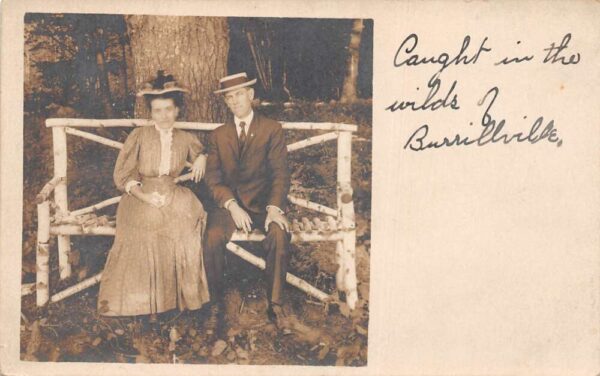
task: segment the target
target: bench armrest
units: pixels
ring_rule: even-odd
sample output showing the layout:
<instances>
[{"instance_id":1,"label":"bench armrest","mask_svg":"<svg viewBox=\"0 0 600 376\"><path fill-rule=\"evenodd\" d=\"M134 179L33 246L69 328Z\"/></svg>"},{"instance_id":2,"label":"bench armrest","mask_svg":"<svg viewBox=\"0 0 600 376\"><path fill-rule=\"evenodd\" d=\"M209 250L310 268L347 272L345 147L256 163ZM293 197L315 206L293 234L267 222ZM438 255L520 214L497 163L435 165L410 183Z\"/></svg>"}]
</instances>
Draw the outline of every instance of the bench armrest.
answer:
<instances>
[{"instance_id":1,"label":"bench armrest","mask_svg":"<svg viewBox=\"0 0 600 376\"><path fill-rule=\"evenodd\" d=\"M57 185L67 179L63 177L53 177L49 182L45 184L41 191L37 194L36 199L36 203L39 204L47 200L51 193Z\"/></svg>"}]
</instances>

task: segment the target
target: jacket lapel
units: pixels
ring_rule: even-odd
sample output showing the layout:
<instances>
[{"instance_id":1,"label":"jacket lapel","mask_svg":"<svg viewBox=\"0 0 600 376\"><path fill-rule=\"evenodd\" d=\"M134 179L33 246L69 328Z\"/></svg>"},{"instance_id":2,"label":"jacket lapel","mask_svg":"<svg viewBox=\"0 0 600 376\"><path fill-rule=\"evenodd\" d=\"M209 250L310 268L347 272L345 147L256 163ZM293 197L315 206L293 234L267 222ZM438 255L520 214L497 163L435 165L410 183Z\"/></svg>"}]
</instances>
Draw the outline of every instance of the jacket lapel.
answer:
<instances>
[{"instance_id":1,"label":"jacket lapel","mask_svg":"<svg viewBox=\"0 0 600 376\"><path fill-rule=\"evenodd\" d=\"M235 159L239 161L240 155L239 146L236 128L234 123L233 122L229 122L225 125L227 128L226 134L227 142L231 148Z\"/></svg>"},{"instance_id":2,"label":"jacket lapel","mask_svg":"<svg viewBox=\"0 0 600 376\"><path fill-rule=\"evenodd\" d=\"M248 153L248 151L251 147L255 138L257 137L256 133L259 127L259 123L260 121L259 116L255 110L254 115L254 116L250 125L248 129L246 142L240 159L243 159Z\"/></svg>"}]
</instances>

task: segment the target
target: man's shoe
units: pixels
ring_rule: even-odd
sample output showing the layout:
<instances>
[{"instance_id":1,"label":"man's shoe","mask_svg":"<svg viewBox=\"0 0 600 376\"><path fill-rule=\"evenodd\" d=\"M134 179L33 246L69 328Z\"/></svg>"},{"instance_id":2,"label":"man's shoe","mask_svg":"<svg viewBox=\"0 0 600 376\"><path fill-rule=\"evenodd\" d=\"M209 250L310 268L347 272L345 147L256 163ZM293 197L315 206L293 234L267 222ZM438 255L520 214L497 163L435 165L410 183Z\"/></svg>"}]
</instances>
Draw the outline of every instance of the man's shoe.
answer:
<instances>
[{"instance_id":1,"label":"man's shoe","mask_svg":"<svg viewBox=\"0 0 600 376\"><path fill-rule=\"evenodd\" d=\"M213 302L208 308L208 314L203 326L204 330L207 335L207 340L210 344L218 339L225 338L227 329L224 321L224 308L222 302Z\"/></svg>"},{"instance_id":2,"label":"man's shoe","mask_svg":"<svg viewBox=\"0 0 600 376\"><path fill-rule=\"evenodd\" d=\"M205 317L204 316L204 321L202 325L204 333L206 334L206 340L209 344L216 340L216 330L217 324L218 308L215 303L211 303L208 307L206 307L207 311L203 312Z\"/></svg>"},{"instance_id":3,"label":"man's shoe","mask_svg":"<svg viewBox=\"0 0 600 376\"><path fill-rule=\"evenodd\" d=\"M216 333L217 339L227 339L227 335L228 327L225 317L226 310L223 302L221 300L217 305L217 318Z\"/></svg>"}]
</instances>

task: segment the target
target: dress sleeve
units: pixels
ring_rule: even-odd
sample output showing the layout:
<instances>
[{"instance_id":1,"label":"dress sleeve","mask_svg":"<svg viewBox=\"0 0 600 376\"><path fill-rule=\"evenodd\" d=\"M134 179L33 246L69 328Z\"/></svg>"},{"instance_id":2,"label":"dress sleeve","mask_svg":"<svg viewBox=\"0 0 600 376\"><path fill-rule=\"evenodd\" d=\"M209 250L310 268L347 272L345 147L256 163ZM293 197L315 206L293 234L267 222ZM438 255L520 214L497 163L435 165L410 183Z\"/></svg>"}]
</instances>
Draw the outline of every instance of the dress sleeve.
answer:
<instances>
[{"instance_id":1,"label":"dress sleeve","mask_svg":"<svg viewBox=\"0 0 600 376\"><path fill-rule=\"evenodd\" d=\"M189 137L188 156L188 160L195 161L195 160L198 156L199 155L204 152L204 147L195 134L189 133L188 132Z\"/></svg>"},{"instance_id":2,"label":"dress sleeve","mask_svg":"<svg viewBox=\"0 0 600 376\"><path fill-rule=\"evenodd\" d=\"M141 179L138 168L138 160L140 145L140 133L141 129L134 129L127 138L118 156L114 170L113 177L115 184L120 191L125 192L126 190L126 186L132 181L140 181Z\"/></svg>"}]
</instances>

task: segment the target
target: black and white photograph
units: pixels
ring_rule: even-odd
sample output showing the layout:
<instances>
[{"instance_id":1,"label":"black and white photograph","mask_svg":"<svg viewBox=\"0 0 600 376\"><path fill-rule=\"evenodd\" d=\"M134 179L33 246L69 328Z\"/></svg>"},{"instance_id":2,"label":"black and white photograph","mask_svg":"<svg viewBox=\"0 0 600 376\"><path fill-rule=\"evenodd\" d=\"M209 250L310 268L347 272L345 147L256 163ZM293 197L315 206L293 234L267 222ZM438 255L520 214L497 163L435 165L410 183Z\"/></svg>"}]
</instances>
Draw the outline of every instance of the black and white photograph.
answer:
<instances>
[{"instance_id":1,"label":"black and white photograph","mask_svg":"<svg viewBox=\"0 0 600 376\"><path fill-rule=\"evenodd\" d=\"M368 364L371 227L371 186L373 47L373 19L317 18L231 17L29 12L24 17L23 180L22 264L21 281L20 355L24 362L75 362L341 366L361 367Z\"/></svg>"}]
</instances>

